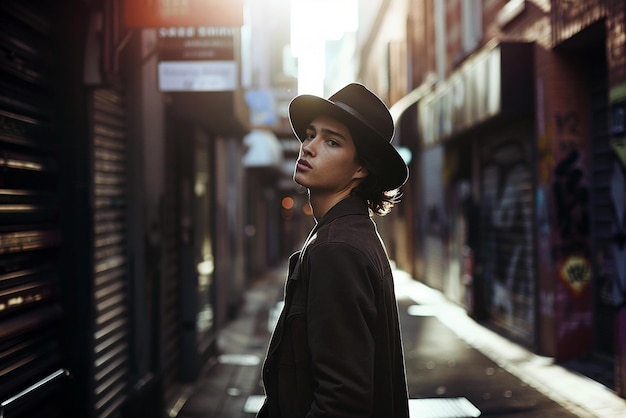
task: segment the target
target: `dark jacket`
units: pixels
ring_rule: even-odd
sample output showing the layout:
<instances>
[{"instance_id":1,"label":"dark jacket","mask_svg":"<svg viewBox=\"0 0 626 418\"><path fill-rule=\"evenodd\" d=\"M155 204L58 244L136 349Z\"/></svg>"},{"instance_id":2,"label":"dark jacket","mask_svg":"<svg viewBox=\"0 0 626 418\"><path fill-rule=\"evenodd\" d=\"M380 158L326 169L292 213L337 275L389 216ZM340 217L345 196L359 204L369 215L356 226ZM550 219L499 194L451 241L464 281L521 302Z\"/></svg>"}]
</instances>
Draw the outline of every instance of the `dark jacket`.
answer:
<instances>
[{"instance_id":1,"label":"dark jacket","mask_svg":"<svg viewBox=\"0 0 626 418\"><path fill-rule=\"evenodd\" d=\"M358 197L350 196L331 208L312 231L303 249L291 257L285 293L285 304L271 339L263 371L266 400L258 416L263 418L364 417L404 418L409 417L404 362L392 273L387 255L365 202Z\"/></svg>"}]
</instances>

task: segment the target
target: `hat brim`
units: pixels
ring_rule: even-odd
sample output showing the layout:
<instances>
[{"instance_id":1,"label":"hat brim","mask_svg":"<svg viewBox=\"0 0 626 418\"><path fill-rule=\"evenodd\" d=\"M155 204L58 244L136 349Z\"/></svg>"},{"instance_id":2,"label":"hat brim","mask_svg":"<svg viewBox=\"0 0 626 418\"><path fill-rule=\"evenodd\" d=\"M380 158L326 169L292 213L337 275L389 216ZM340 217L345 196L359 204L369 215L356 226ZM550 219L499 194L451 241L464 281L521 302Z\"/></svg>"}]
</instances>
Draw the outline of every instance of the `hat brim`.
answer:
<instances>
[{"instance_id":1,"label":"hat brim","mask_svg":"<svg viewBox=\"0 0 626 418\"><path fill-rule=\"evenodd\" d=\"M326 99L312 95L301 95L296 97L290 102L289 109L290 124L295 135L301 142L305 136L306 130L314 118L321 115L326 115L334 117L352 127L358 127L359 132L364 132L364 138L355 138L355 140L367 141L368 148L375 153L380 166L382 176L381 181L385 190L394 190L405 184L408 178L408 168L404 160L395 148L387 138L383 138L376 132L364 125L350 113Z\"/></svg>"}]
</instances>

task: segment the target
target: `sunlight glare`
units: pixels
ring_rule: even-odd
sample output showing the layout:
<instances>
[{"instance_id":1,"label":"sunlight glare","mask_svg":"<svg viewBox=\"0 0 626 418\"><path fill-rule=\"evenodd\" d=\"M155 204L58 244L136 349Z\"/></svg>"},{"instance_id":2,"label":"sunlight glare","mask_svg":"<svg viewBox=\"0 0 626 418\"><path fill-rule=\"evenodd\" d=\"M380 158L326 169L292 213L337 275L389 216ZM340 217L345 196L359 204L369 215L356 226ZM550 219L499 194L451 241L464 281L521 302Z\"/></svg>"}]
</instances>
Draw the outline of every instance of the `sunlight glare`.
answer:
<instances>
[{"instance_id":1,"label":"sunlight glare","mask_svg":"<svg viewBox=\"0 0 626 418\"><path fill-rule=\"evenodd\" d=\"M356 31L358 23L357 0L292 0L291 34L292 50L298 61L298 93L323 95L323 91L325 71L325 41L330 40L336 40L341 39L344 33Z\"/></svg>"}]
</instances>

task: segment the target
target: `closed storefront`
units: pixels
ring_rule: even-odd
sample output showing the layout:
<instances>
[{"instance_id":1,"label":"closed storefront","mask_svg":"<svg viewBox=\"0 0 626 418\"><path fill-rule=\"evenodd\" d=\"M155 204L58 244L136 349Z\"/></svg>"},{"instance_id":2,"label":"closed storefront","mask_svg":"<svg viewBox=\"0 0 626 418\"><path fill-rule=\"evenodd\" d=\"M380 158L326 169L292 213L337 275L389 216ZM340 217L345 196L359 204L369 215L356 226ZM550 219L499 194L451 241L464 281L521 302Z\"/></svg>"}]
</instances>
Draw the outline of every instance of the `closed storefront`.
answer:
<instances>
[{"instance_id":1,"label":"closed storefront","mask_svg":"<svg viewBox=\"0 0 626 418\"><path fill-rule=\"evenodd\" d=\"M125 105L121 93L115 89L96 88L89 92L91 103L90 115L91 125L91 159L93 163L90 189L93 212L93 279L92 292L94 314L91 337L91 371L92 403L91 408L97 417L107 417L120 410L128 395L130 337L127 244L127 145Z\"/></svg>"},{"instance_id":2,"label":"closed storefront","mask_svg":"<svg viewBox=\"0 0 626 418\"><path fill-rule=\"evenodd\" d=\"M614 330L612 324L613 308L616 301L613 289L619 290L620 282L612 283L611 279L621 258L612 247L614 237L611 225L620 223L612 215L621 213L619 197L626 188L626 183L621 164L611 148L609 140L608 129L609 116L606 66L595 66L590 67L590 124L591 162L592 168L590 189L592 250L594 254L594 266L595 270L594 297L597 301L594 327L597 331L596 346L599 352L611 356L613 349ZM599 56L590 58L590 62L605 62L604 50L600 46L597 50Z\"/></svg>"},{"instance_id":3,"label":"closed storefront","mask_svg":"<svg viewBox=\"0 0 626 418\"><path fill-rule=\"evenodd\" d=\"M482 298L490 321L512 337L534 347L536 284L534 253L534 217L533 180L531 160L532 123L517 122L505 128L493 127L485 132L479 147L479 223L480 227L479 246L482 286Z\"/></svg>"},{"instance_id":4,"label":"closed storefront","mask_svg":"<svg viewBox=\"0 0 626 418\"><path fill-rule=\"evenodd\" d=\"M536 264L534 222L534 183L532 157L533 124L530 118L521 116L513 118L496 118L464 135L453 138L447 143L444 174L446 197L446 233L444 259L445 271L443 289L449 299L465 307L470 315L488 321L503 334L529 347L536 346Z\"/></svg>"},{"instance_id":5,"label":"closed storefront","mask_svg":"<svg viewBox=\"0 0 626 418\"><path fill-rule=\"evenodd\" d=\"M181 158L180 154L181 148L176 146L177 142L173 139L165 142L164 152L165 160L163 211L163 230L162 251L163 259L161 264L162 270L161 288L159 294L162 304L163 317L161 324L161 354L163 383L166 401L171 404L178 394L181 372L182 337L181 326L183 322L182 311L182 290L181 275L182 261L183 223L181 217L182 206L180 172Z\"/></svg>"},{"instance_id":6,"label":"closed storefront","mask_svg":"<svg viewBox=\"0 0 626 418\"><path fill-rule=\"evenodd\" d=\"M114 75L119 70L112 67L110 48L121 36L112 3L86 5L70 2L61 5L43 2L3 2L0 11L2 54L0 58L0 143L2 165L0 247L1 282L0 295L0 399L3 403L0 415L10 417L59 416L106 417L120 415L130 391L130 295L128 272L127 212L128 208L127 115L123 88ZM95 38L107 46L100 50L91 43ZM91 25L100 18L107 22L106 26ZM100 71L108 71L106 82Z\"/></svg>"},{"instance_id":7,"label":"closed storefront","mask_svg":"<svg viewBox=\"0 0 626 418\"><path fill-rule=\"evenodd\" d=\"M610 145L608 127L609 119L607 67L592 65L589 72L590 100L590 124L591 162L592 168L590 189L591 199L591 239L595 273L594 294L596 310L594 317L594 324L596 339L594 346L600 356L612 357L615 336L613 324L614 308L619 298L619 281L613 282L620 260L625 261L618 251L615 229L610 225L619 225L619 221L614 216L624 212L620 198L626 188L626 183L623 168ZM601 43L588 61L606 62L604 50Z\"/></svg>"},{"instance_id":8,"label":"closed storefront","mask_svg":"<svg viewBox=\"0 0 626 418\"><path fill-rule=\"evenodd\" d=\"M229 60L225 91L158 92L157 31L124 26L124 1L110 0L51 2L40 0L25 2L9 0L0 3L0 417L58 417L92 418L158 416L168 404L172 416L184 395L185 384L197 377L213 349L218 329L216 284L214 256L219 253L236 261L243 272L241 242L227 238L216 244L215 219L215 182L215 137L222 134L233 146L220 176L230 177L229 168L242 157L241 139L247 129L247 109L243 102L240 81L239 33L240 13L227 22L236 26L227 30ZM242 207L231 213L234 194L225 199L230 235L241 229ZM235 300L227 285L234 273L224 266L225 300ZM221 189L225 196L237 183ZM228 2L239 12L242 3ZM226 321L226 306L219 320ZM238 273L238 285L242 287L243 277Z\"/></svg>"},{"instance_id":9,"label":"closed storefront","mask_svg":"<svg viewBox=\"0 0 626 418\"><path fill-rule=\"evenodd\" d=\"M594 335L592 358L605 367L597 368L600 372L593 377L609 387L616 387L614 362L619 359L619 352L615 350L617 338L620 332L616 325L616 307L622 305L626 297L626 262L625 240L626 228L626 158L621 158L615 137L624 134L624 113L622 109L620 122L619 115L620 105L615 106L616 114L612 116L609 100L609 72L606 65L589 65L587 73L587 81L589 88L590 121L589 125L591 170L589 187L590 199L590 224L591 260L594 309L593 323ZM596 46L580 52L586 55L586 63L607 62L603 25L596 25L594 42ZM623 101L620 109L624 108Z\"/></svg>"},{"instance_id":10,"label":"closed storefront","mask_svg":"<svg viewBox=\"0 0 626 418\"><path fill-rule=\"evenodd\" d=\"M486 319L503 332L529 346L536 345L536 267L534 245L534 202L532 94L532 67L521 69L515 64L521 59L528 63L533 61L532 44L504 43L486 47L472 56L455 72L417 104L424 149L421 157L423 199L422 214L424 245L425 282L443 291L448 298L466 307L471 314Z\"/></svg>"},{"instance_id":11,"label":"closed storefront","mask_svg":"<svg viewBox=\"0 0 626 418\"><path fill-rule=\"evenodd\" d=\"M60 289L62 277L60 261L62 239L60 218L59 179L58 107L56 91L58 70L54 57L56 49L52 5L47 2L22 2L4 1L0 6L0 129L0 403L0 416L33 416L34 411L51 417L61 416L62 398L58 389L66 381L62 351L63 310Z\"/></svg>"}]
</instances>

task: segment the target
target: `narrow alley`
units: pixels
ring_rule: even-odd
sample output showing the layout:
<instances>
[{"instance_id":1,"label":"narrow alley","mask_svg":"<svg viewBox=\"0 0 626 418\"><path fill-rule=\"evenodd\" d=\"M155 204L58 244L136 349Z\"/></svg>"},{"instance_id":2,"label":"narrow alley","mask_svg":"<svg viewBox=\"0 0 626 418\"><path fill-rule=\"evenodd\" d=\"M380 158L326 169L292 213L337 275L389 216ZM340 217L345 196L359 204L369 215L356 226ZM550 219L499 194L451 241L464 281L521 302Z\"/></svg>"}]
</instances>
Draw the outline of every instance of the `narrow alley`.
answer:
<instances>
[{"instance_id":1,"label":"narrow alley","mask_svg":"<svg viewBox=\"0 0 626 418\"><path fill-rule=\"evenodd\" d=\"M536 355L474 321L463 309L448 301L441 293L413 280L406 272L395 270L394 275L402 328L412 418L493 417L561 417L614 418L626 415L626 401L599 383L557 365L551 359ZM282 266L269 271L248 290L244 305L238 316L225 328L219 341L219 355L210 362L197 385L189 386L175 407L168 412L171 418L252 418L263 401L263 391L260 380L262 361L280 305L286 267Z\"/></svg>"}]
</instances>

